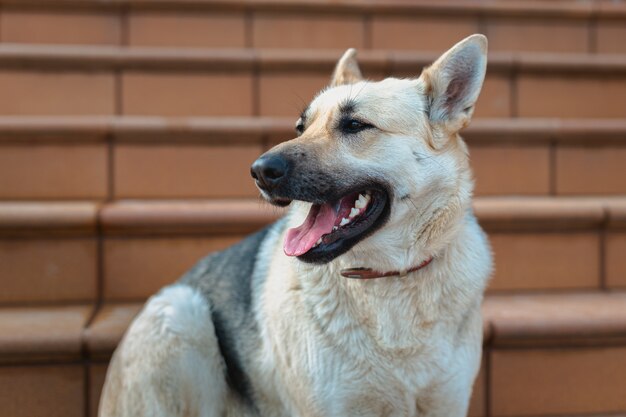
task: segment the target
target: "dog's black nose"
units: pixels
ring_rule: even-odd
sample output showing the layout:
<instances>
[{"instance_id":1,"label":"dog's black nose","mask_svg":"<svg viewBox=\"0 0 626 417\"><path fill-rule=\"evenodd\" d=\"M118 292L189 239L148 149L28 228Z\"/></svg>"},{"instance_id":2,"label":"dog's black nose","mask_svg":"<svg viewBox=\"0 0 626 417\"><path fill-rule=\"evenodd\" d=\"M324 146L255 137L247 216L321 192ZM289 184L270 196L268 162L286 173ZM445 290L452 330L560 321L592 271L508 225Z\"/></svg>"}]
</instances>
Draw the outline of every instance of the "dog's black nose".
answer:
<instances>
[{"instance_id":1,"label":"dog's black nose","mask_svg":"<svg viewBox=\"0 0 626 417\"><path fill-rule=\"evenodd\" d=\"M271 154L267 155L263 155L252 164L251 169L251 175L256 181L259 187L265 190L269 191L275 188L286 176L289 164L286 158L279 154Z\"/></svg>"}]
</instances>

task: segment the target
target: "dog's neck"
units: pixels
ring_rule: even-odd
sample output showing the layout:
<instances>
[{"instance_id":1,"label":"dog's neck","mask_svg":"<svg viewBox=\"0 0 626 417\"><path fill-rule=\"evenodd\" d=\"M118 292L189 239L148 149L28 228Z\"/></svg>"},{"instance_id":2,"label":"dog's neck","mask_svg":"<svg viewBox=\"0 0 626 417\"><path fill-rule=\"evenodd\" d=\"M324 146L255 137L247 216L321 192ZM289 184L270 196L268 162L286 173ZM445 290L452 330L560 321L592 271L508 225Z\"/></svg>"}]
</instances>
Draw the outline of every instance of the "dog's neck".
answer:
<instances>
[{"instance_id":1,"label":"dog's neck","mask_svg":"<svg viewBox=\"0 0 626 417\"><path fill-rule=\"evenodd\" d=\"M394 277L371 280L347 279L340 276L341 267L334 261L323 266L300 265L302 274L298 274L304 303L325 334L339 344L353 343L377 349L394 352L399 355L415 355L426 333L432 331L434 324L442 318L441 310L450 305L461 305L475 298L473 292L482 290L471 284L471 277L449 278L460 276L451 260L456 259L462 261L473 256L467 249L473 244L469 230L474 222L473 214L469 211L455 228L455 237L437 253L436 261L402 278ZM471 289L472 296L465 297Z\"/></svg>"}]
</instances>

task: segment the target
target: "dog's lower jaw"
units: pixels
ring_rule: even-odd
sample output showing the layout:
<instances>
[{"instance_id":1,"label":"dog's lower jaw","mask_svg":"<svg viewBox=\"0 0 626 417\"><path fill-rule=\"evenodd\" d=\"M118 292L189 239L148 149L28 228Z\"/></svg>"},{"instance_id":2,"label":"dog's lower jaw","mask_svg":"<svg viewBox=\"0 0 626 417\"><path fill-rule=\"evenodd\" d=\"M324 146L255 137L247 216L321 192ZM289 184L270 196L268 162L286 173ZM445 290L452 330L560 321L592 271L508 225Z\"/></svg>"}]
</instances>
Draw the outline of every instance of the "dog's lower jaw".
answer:
<instances>
[{"instance_id":1,"label":"dog's lower jaw","mask_svg":"<svg viewBox=\"0 0 626 417\"><path fill-rule=\"evenodd\" d=\"M333 270L338 270L354 268L369 268L379 271L395 271L408 270L431 258L435 262L444 253L447 246L457 239L469 217L471 222L473 214L470 202L470 192L464 196L457 193L451 193L445 200L445 205L440 201L431 200L428 196L420 196L419 205L415 202L406 200L393 202L396 212L385 226L371 236L355 245L346 255L341 256L332 262ZM404 211L399 211L404 204Z\"/></svg>"}]
</instances>

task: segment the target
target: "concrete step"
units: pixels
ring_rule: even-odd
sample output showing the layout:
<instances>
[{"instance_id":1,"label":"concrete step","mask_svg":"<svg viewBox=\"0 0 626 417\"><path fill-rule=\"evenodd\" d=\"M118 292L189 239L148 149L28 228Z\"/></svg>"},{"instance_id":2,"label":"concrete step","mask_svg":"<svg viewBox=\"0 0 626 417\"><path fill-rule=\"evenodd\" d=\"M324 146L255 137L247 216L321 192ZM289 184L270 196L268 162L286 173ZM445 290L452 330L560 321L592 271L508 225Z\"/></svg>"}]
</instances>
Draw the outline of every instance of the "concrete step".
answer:
<instances>
[{"instance_id":1,"label":"concrete step","mask_svg":"<svg viewBox=\"0 0 626 417\"><path fill-rule=\"evenodd\" d=\"M626 365L626 292L583 292L577 293L523 295L488 295L484 303L484 358L480 374L476 382L469 415L473 417L498 417L579 416L622 415L626 410L622 388L626 382L624 370ZM0 402L6 415L17 417L37 415L56 416L95 416L100 393L109 359L131 321L140 310L142 303L106 303L95 309L85 305L57 307L0 307Z\"/></svg>"},{"instance_id":2,"label":"concrete step","mask_svg":"<svg viewBox=\"0 0 626 417\"><path fill-rule=\"evenodd\" d=\"M0 35L1 42L24 43L193 47L262 48L346 48L442 51L468 34L482 32L489 36L492 51L528 51L604 53L625 53L626 47L620 40L626 35L626 8L622 2L600 1L533 1L429 0L416 2L355 0L345 1L241 0L237 1L213 0L193 1L165 0L118 0L105 2L94 0L35 1L3 0Z\"/></svg>"},{"instance_id":3,"label":"concrete step","mask_svg":"<svg viewBox=\"0 0 626 417\"><path fill-rule=\"evenodd\" d=\"M275 144L294 137L294 118L177 118L124 116L120 117L0 117L0 200L78 200L251 198L259 195L249 175L250 164L264 151ZM626 195L626 182L622 180L626 159L626 119L607 120L511 119L477 119L462 133L469 145L476 182L476 196L512 195L543 196Z\"/></svg>"},{"instance_id":4,"label":"concrete step","mask_svg":"<svg viewBox=\"0 0 626 417\"><path fill-rule=\"evenodd\" d=\"M2 307L0 311L0 407L3 415L14 417L39 416L62 417L87 417L89 391L88 376L89 368L83 339L83 332L95 312L94 305L78 304L74 305Z\"/></svg>"},{"instance_id":5,"label":"concrete step","mask_svg":"<svg viewBox=\"0 0 626 417\"><path fill-rule=\"evenodd\" d=\"M624 338L624 294L580 294L563 295L509 296L489 296L484 303L485 318L491 325L490 339L487 345L485 367L488 416L526 416L623 415L626 411L626 403L623 391L626 362L626 346Z\"/></svg>"},{"instance_id":6,"label":"concrete step","mask_svg":"<svg viewBox=\"0 0 626 417\"><path fill-rule=\"evenodd\" d=\"M13 99L0 102L0 115L74 115L247 116L296 116L313 95L327 85L332 69L342 52L337 50L227 49L144 48L15 45L1 45L0 52L0 93ZM486 80L477 107L475 117L552 117L574 119L585 118L622 119L626 105L626 55L591 54L516 53L495 52L490 57ZM365 75L373 80L389 76L418 76L424 66L430 64L439 54L382 50L360 52Z\"/></svg>"},{"instance_id":7,"label":"concrete step","mask_svg":"<svg viewBox=\"0 0 626 417\"><path fill-rule=\"evenodd\" d=\"M255 200L210 200L206 201L125 201L98 205L94 203L0 203L0 305L91 303L102 301L140 301L176 279L206 254L226 247L277 218L281 211ZM480 222L490 235L496 261L496 271L489 288L490 293L520 293L546 291L575 291L626 288L626 264L622 255L626 249L626 201L622 198L510 198L486 197L476 199L475 209Z\"/></svg>"}]
</instances>

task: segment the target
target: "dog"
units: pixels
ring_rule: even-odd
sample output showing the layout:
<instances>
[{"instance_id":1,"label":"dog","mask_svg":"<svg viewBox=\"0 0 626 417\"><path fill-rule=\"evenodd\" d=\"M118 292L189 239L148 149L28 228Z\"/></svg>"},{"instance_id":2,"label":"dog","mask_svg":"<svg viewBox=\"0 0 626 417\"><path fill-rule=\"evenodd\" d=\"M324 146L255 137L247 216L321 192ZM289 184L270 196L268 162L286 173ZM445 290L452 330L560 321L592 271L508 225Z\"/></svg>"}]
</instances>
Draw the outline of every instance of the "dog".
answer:
<instances>
[{"instance_id":1,"label":"dog","mask_svg":"<svg viewBox=\"0 0 626 417\"><path fill-rule=\"evenodd\" d=\"M344 416L465 416L481 356L482 339L481 300L493 265L488 240L475 219L471 205L473 183L467 148L458 132L470 122L486 71L487 39L475 34L458 43L414 79L389 78L379 82L363 81L354 50L348 50L338 61L329 86L315 97L296 122L296 137L272 148L252 164L251 173L264 199L277 206L291 206L284 218L232 247L206 257L178 281L152 297L130 327L112 358L98 411L102 417L215 416L319 417Z\"/></svg>"}]
</instances>

